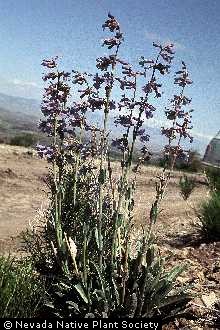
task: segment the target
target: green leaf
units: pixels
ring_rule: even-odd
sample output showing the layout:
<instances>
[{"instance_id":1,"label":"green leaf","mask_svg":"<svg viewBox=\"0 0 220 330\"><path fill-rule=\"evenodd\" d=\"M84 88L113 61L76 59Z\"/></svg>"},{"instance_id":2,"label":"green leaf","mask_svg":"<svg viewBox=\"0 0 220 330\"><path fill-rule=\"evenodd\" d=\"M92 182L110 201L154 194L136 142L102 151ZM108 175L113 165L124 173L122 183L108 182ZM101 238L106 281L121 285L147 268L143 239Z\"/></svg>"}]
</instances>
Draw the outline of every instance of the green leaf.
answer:
<instances>
[{"instance_id":1,"label":"green leaf","mask_svg":"<svg viewBox=\"0 0 220 330\"><path fill-rule=\"evenodd\" d=\"M55 309L55 307L53 303L49 302L48 302L43 305L52 309Z\"/></svg>"},{"instance_id":2,"label":"green leaf","mask_svg":"<svg viewBox=\"0 0 220 330\"><path fill-rule=\"evenodd\" d=\"M123 214L118 214L117 223L117 227L118 227L122 226L123 220Z\"/></svg>"},{"instance_id":3,"label":"green leaf","mask_svg":"<svg viewBox=\"0 0 220 330\"><path fill-rule=\"evenodd\" d=\"M72 301L66 301L67 304L72 307L79 312L80 312L80 310L78 306L78 304L77 304Z\"/></svg>"},{"instance_id":4,"label":"green leaf","mask_svg":"<svg viewBox=\"0 0 220 330\"><path fill-rule=\"evenodd\" d=\"M172 269L168 275L167 278L168 281L175 281L178 276L188 267L185 264L181 266L177 266Z\"/></svg>"},{"instance_id":5,"label":"green leaf","mask_svg":"<svg viewBox=\"0 0 220 330\"><path fill-rule=\"evenodd\" d=\"M98 229L96 226L95 231L95 237L97 246L100 251L99 237Z\"/></svg>"},{"instance_id":6,"label":"green leaf","mask_svg":"<svg viewBox=\"0 0 220 330\"><path fill-rule=\"evenodd\" d=\"M168 297L162 302L157 306L158 308L167 307L170 305L176 305L186 301L188 301L192 299L192 296L188 294L184 293L186 294L178 295L170 296Z\"/></svg>"},{"instance_id":7,"label":"green leaf","mask_svg":"<svg viewBox=\"0 0 220 330\"><path fill-rule=\"evenodd\" d=\"M79 282L77 285L74 285L75 288L80 295L84 302L87 304L89 303L88 299L83 288Z\"/></svg>"},{"instance_id":8,"label":"green leaf","mask_svg":"<svg viewBox=\"0 0 220 330\"><path fill-rule=\"evenodd\" d=\"M105 183L106 175L106 170L105 169L101 169L99 174L98 181L100 184L104 184Z\"/></svg>"},{"instance_id":9,"label":"green leaf","mask_svg":"<svg viewBox=\"0 0 220 330\"><path fill-rule=\"evenodd\" d=\"M106 300L105 285L100 269L98 265L97 265L92 261L91 260L91 265L92 263L95 268L97 272L98 276L101 286L104 298Z\"/></svg>"},{"instance_id":10,"label":"green leaf","mask_svg":"<svg viewBox=\"0 0 220 330\"><path fill-rule=\"evenodd\" d=\"M86 318L95 318L95 315L92 313L88 313L83 317Z\"/></svg>"},{"instance_id":11,"label":"green leaf","mask_svg":"<svg viewBox=\"0 0 220 330\"><path fill-rule=\"evenodd\" d=\"M115 281L113 277L112 280L113 285L114 289L114 292L116 300L118 307L120 304L120 298L117 286Z\"/></svg>"}]
</instances>

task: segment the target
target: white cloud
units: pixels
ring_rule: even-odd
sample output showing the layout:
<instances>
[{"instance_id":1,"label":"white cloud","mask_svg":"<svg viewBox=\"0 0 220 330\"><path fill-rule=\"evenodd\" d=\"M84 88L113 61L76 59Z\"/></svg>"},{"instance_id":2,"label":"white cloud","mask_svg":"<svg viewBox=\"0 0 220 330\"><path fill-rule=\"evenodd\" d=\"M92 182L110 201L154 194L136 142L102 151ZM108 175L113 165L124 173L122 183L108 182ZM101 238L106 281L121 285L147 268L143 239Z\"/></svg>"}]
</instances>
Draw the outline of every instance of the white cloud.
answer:
<instances>
[{"instance_id":1,"label":"white cloud","mask_svg":"<svg viewBox=\"0 0 220 330\"><path fill-rule=\"evenodd\" d=\"M0 76L0 92L3 93L14 96L17 96L29 98L34 98L38 99L41 98L42 89L41 85L34 81L29 81L23 80L16 78L7 79L3 77Z\"/></svg>"},{"instance_id":2,"label":"white cloud","mask_svg":"<svg viewBox=\"0 0 220 330\"><path fill-rule=\"evenodd\" d=\"M203 133L202 133L195 131L193 131L193 136L200 138L205 138L203 139L211 140L214 136L215 135L211 135Z\"/></svg>"},{"instance_id":3,"label":"white cloud","mask_svg":"<svg viewBox=\"0 0 220 330\"><path fill-rule=\"evenodd\" d=\"M175 47L176 50L185 50L186 48L185 46L180 43L175 41L170 38L165 37L153 32L147 31L145 31L145 36L147 39L155 42L159 42L163 44L168 44L173 43Z\"/></svg>"},{"instance_id":4,"label":"white cloud","mask_svg":"<svg viewBox=\"0 0 220 330\"><path fill-rule=\"evenodd\" d=\"M154 128L160 128L164 126L165 127L170 127L171 123L170 121L165 119L160 119L152 118L146 121L147 126ZM192 136L194 137L201 138L207 140L211 140L213 138L215 134L213 135L208 134L201 132L195 131L197 130L192 129Z\"/></svg>"},{"instance_id":5,"label":"white cloud","mask_svg":"<svg viewBox=\"0 0 220 330\"><path fill-rule=\"evenodd\" d=\"M16 79L14 79L10 82L12 82L12 84L17 85L21 87L34 87L39 88L38 84L36 82L32 82L24 81L14 78Z\"/></svg>"}]
</instances>

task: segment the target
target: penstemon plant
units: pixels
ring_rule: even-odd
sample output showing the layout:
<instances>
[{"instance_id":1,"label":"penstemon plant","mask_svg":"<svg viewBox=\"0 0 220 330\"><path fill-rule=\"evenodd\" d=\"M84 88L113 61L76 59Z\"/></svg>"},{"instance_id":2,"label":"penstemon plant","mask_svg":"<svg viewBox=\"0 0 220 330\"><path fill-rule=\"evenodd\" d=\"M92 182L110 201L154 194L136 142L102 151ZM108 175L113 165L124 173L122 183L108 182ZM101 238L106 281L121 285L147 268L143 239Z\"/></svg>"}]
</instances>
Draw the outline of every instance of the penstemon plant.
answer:
<instances>
[{"instance_id":1,"label":"penstemon plant","mask_svg":"<svg viewBox=\"0 0 220 330\"><path fill-rule=\"evenodd\" d=\"M188 139L193 142L189 132L191 128L191 112L183 109L192 101L184 95L185 87L192 83L184 61L181 70L176 73L174 83L181 87L180 93L172 98L170 107L165 109L166 119L172 123L167 128L163 127L161 133L167 137L168 142L164 149L167 161L163 170L156 183L156 195L149 215L149 219L140 241L140 245L136 252L132 251L131 244L134 224L133 216L137 176L141 167L151 156L148 147L149 136L146 131L145 123L157 110L152 100L160 98L162 84L158 78L169 73L174 55L173 44L165 45L153 44L157 52L155 59L140 58L137 69L118 56L124 40L120 25L110 13L103 26L112 35L103 41L103 46L109 50L109 55L98 58L95 63L99 73L94 74L76 71L66 72L59 70L58 59L45 60L41 63L48 71L43 78L47 84L42 104L42 111L45 117L40 124L40 129L51 137L52 144L47 147L38 145L38 153L52 165L48 178L51 194L51 202L43 235L45 255L41 253L41 266L36 264L41 273L44 267L51 275L53 286L49 289L50 301L47 305L49 313L67 317L77 316L86 317L149 317L159 314L163 317L173 315L180 311L190 298L185 288L175 289L175 280L185 267L179 266L167 271L164 266L164 260L156 251L153 239L153 228L158 216L162 200L177 158L187 152L181 147L182 139ZM120 156L120 171L117 177L111 158L111 149L118 149ZM110 141L109 122L114 115L114 123L122 134ZM94 111L99 113L103 124L95 126L91 119ZM138 161L134 163L135 148L139 148L141 154Z\"/></svg>"}]
</instances>

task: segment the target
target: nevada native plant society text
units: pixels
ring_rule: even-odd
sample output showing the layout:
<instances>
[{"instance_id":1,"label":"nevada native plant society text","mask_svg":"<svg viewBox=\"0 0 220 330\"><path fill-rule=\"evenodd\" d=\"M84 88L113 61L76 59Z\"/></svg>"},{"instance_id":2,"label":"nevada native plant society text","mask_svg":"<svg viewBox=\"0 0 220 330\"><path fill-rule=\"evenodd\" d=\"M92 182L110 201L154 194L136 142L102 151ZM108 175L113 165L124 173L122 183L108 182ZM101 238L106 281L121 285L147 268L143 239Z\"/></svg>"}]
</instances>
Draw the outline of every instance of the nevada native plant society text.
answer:
<instances>
[{"instance_id":1,"label":"nevada native plant society text","mask_svg":"<svg viewBox=\"0 0 220 330\"><path fill-rule=\"evenodd\" d=\"M83 321L67 321L59 320L61 321L50 322L46 320L41 322L37 322L32 320L29 322L20 320L15 322L11 323L11 327L18 329L88 329L92 327L94 329L121 329L119 328L126 329L150 329L159 330L159 322L155 321L145 320L133 320L128 321L128 320L115 321L107 322L103 320L92 320L91 322ZM8 326L4 328L9 329Z\"/></svg>"}]
</instances>

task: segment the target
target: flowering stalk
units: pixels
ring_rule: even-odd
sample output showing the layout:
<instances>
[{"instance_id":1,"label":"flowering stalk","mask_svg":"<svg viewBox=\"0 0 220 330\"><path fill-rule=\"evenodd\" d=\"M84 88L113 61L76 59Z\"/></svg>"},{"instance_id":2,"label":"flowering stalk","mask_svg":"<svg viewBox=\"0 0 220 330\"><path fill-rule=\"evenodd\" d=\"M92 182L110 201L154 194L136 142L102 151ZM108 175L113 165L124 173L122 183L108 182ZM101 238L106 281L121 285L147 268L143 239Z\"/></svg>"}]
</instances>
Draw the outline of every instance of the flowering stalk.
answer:
<instances>
[{"instance_id":1,"label":"flowering stalk","mask_svg":"<svg viewBox=\"0 0 220 330\"><path fill-rule=\"evenodd\" d=\"M168 140L168 144L165 148L165 155L167 159L167 163L166 163L162 173L158 178L159 180L156 184L156 197L154 202L152 205L150 213L150 227L148 235L148 242L152 233L152 229L157 219L159 212L159 208L160 204L163 199L171 174L174 169L175 163L178 157L186 157L187 151L182 150L181 143L182 139L189 139L190 143L192 143L193 139L189 132L192 128L192 126L189 126L191 122L191 113L193 110L188 111L184 111L183 106L189 105L191 101L188 97L184 96L184 91L187 85L192 84L186 66L184 62L182 62L182 69L176 73L174 83L181 87L181 91L179 95L174 95L174 97L171 101L171 109L166 109L165 113L168 120L172 121L171 127L167 128L162 127L162 134L166 136ZM173 145L173 141L177 141L177 145ZM182 122L180 123L180 119Z\"/></svg>"},{"instance_id":2,"label":"flowering stalk","mask_svg":"<svg viewBox=\"0 0 220 330\"><path fill-rule=\"evenodd\" d=\"M108 59L111 64L111 71L110 71L107 84L105 88L104 116L103 133L102 132L101 143L100 168L99 169L99 207L98 226L99 248L100 251L99 260L100 269L102 269L103 246L102 229L103 205L103 188L104 188L106 172L103 167L103 163L105 159L106 155L105 146L106 142L107 126L108 118L110 107L110 100L114 82L114 72L116 64L119 48L123 39L123 36L120 30L120 26L114 17L109 12L108 16L108 20L103 24L103 29L108 28L111 32L115 32L115 36L112 38L104 40L103 45L107 45L109 49L116 47L115 55L110 55ZM103 66L101 66L100 70L103 70ZM100 68L100 60L98 66Z\"/></svg>"},{"instance_id":3,"label":"flowering stalk","mask_svg":"<svg viewBox=\"0 0 220 330\"><path fill-rule=\"evenodd\" d=\"M64 271L67 272L67 265L66 260L63 260L64 248L64 241L62 229L62 185L64 164L63 153L63 146L65 122L65 108L69 93L69 87L66 82L67 78L69 77L69 73L57 71L57 58L50 60L43 60L42 65L48 69L56 69L46 74L43 78L44 81L50 81L49 86L45 88L45 94L43 98L41 109L46 119L41 121L39 126L42 131L48 134L53 140L52 146L46 148L42 146L38 146L39 155L47 158L47 160L52 162L53 170L53 187L52 191L54 199L54 224L57 242L57 255Z\"/></svg>"},{"instance_id":4,"label":"flowering stalk","mask_svg":"<svg viewBox=\"0 0 220 330\"><path fill-rule=\"evenodd\" d=\"M125 189L132 191L129 187L127 179L131 169L135 144L138 136L143 143L149 140L149 135L144 135L146 129L140 129L144 121L142 118L143 113L145 113L147 118L152 118L152 112L156 110L148 101L149 96L153 91L158 99L161 95L158 89L161 85L156 82L156 78L155 75L157 70L162 74L168 73L169 65L162 64L159 60L162 59L170 64L173 58L171 55L173 54L172 49L173 45L167 45L163 47L160 45L154 44L155 47L160 49L155 61L151 60L146 60L142 57L140 64L144 69L144 72L134 71L129 66L124 64L123 69L124 79L118 79L121 85L121 89L124 90L125 85L127 89L133 89L133 96L131 100L123 94L122 97L122 103L120 103L120 108L130 108L130 114L127 116L121 116L116 120L116 124L120 124L126 128L126 132L122 138L112 142L121 149L123 153L121 165L122 167L122 174L120 182L118 201L114 216L115 217L114 241L112 252L112 265L116 257L117 250L116 246L117 239L117 235L120 236L120 229L117 224L121 208L124 202ZM151 77L148 83L143 88L145 95L139 101L135 101L137 89L137 77L146 76L147 69L152 69ZM143 159L147 159L149 155L146 147L142 147L144 155ZM131 146L129 146L129 134L132 126L133 126ZM131 192L128 200L132 201L132 195ZM137 118L133 115L138 112ZM146 68L146 64L150 64L150 66ZM128 79L132 77L134 81Z\"/></svg>"}]
</instances>

